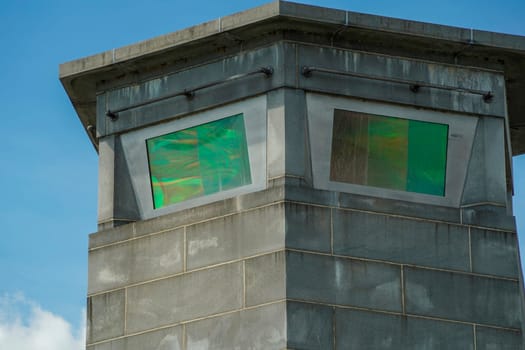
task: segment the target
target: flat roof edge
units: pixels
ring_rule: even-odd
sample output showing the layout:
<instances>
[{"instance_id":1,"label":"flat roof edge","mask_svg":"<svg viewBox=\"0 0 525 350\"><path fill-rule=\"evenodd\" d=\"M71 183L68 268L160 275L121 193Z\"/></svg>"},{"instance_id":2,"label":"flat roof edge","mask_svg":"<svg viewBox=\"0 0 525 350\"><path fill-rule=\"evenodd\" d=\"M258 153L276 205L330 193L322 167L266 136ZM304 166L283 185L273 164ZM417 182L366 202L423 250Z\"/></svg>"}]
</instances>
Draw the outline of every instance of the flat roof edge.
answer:
<instances>
[{"instance_id":1,"label":"flat roof edge","mask_svg":"<svg viewBox=\"0 0 525 350\"><path fill-rule=\"evenodd\" d=\"M330 25L338 25L393 33L397 34L424 37L446 41L491 47L498 49L522 52L525 56L525 36L522 36L448 26L360 13L282 1L275 1L264 5L213 20L167 34L143 41L64 63L59 65L59 79L82 74L147 55L151 55L218 34L277 17L287 17L310 22L318 22Z\"/></svg>"}]
</instances>

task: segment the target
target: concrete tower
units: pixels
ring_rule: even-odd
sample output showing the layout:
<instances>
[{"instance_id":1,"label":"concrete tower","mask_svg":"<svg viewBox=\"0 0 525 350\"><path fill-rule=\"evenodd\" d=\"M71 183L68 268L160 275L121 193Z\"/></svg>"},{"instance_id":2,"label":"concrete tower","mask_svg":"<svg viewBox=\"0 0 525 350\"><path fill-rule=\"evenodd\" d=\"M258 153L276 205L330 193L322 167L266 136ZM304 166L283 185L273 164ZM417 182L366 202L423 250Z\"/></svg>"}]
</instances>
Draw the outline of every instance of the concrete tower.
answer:
<instances>
[{"instance_id":1,"label":"concrete tower","mask_svg":"<svg viewBox=\"0 0 525 350\"><path fill-rule=\"evenodd\" d=\"M523 287L512 206L512 156L525 153L525 37L521 37L394 19L279 1L170 34L60 65L60 78L99 156L99 231L90 235L87 350L202 349L462 349L523 349Z\"/></svg>"}]
</instances>

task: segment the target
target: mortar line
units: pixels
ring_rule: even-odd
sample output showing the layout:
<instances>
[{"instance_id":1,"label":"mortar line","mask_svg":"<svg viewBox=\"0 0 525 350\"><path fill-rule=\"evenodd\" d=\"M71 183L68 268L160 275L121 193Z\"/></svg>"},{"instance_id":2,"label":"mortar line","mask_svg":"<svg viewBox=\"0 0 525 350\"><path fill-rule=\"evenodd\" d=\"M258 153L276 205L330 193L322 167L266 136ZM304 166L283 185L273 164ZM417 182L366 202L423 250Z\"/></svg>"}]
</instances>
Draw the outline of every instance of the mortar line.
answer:
<instances>
[{"instance_id":1,"label":"mortar line","mask_svg":"<svg viewBox=\"0 0 525 350\"><path fill-rule=\"evenodd\" d=\"M331 208L330 211L330 237L331 243L330 241L331 247L331 253L333 256L334 252L334 232L333 225L334 227L333 216L333 208Z\"/></svg>"},{"instance_id":2,"label":"mortar line","mask_svg":"<svg viewBox=\"0 0 525 350\"><path fill-rule=\"evenodd\" d=\"M401 276L400 282L401 286L401 298L402 312L405 316L406 312L405 295L404 270L404 265L402 265L400 266Z\"/></svg>"},{"instance_id":3,"label":"mortar line","mask_svg":"<svg viewBox=\"0 0 525 350\"><path fill-rule=\"evenodd\" d=\"M334 305L332 308L332 324L333 340L333 344L332 349L335 350L336 350L336 341L337 337L336 330L336 314L335 316L336 311L336 307Z\"/></svg>"},{"instance_id":4,"label":"mortar line","mask_svg":"<svg viewBox=\"0 0 525 350\"><path fill-rule=\"evenodd\" d=\"M124 334L126 334L127 330L127 316L128 298L128 293L127 288L124 288Z\"/></svg>"},{"instance_id":5,"label":"mortar line","mask_svg":"<svg viewBox=\"0 0 525 350\"><path fill-rule=\"evenodd\" d=\"M182 350L186 350L187 348L187 337L186 324L182 324Z\"/></svg>"},{"instance_id":6,"label":"mortar line","mask_svg":"<svg viewBox=\"0 0 525 350\"><path fill-rule=\"evenodd\" d=\"M469 258L469 265L471 273L473 271L472 254L472 243L471 232L471 228L469 225L468 230L468 245L469 252L468 250Z\"/></svg>"},{"instance_id":7,"label":"mortar line","mask_svg":"<svg viewBox=\"0 0 525 350\"><path fill-rule=\"evenodd\" d=\"M186 272L187 270L187 228L188 227L184 226L183 233L183 272Z\"/></svg>"},{"instance_id":8,"label":"mortar line","mask_svg":"<svg viewBox=\"0 0 525 350\"><path fill-rule=\"evenodd\" d=\"M477 350L477 326L475 323L473 326L473 336L474 350Z\"/></svg>"},{"instance_id":9,"label":"mortar line","mask_svg":"<svg viewBox=\"0 0 525 350\"><path fill-rule=\"evenodd\" d=\"M242 263L242 276L243 282L242 280L243 288L242 303L242 307L243 309L246 308L246 265L246 260L243 260Z\"/></svg>"}]
</instances>

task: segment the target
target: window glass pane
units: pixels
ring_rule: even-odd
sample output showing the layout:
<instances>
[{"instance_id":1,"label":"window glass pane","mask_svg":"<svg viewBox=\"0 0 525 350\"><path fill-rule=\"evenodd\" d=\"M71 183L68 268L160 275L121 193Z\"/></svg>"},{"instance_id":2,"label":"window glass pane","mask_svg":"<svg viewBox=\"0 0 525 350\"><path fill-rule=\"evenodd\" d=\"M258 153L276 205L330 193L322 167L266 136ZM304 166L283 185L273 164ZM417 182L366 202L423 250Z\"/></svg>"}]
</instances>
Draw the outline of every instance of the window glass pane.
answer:
<instances>
[{"instance_id":1,"label":"window glass pane","mask_svg":"<svg viewBox=\"0 0 525 350\"><path fill-rule=\"evenodd\" d=\"M231 189L241 186L251 184L251 176L243 114L229 117L175 132L146 140L153 197L154 207L156 209L190 199Z\"/></svg>"},{"instance_id":2,"label":"window glass pane","mask_svg":"<svg viewBox=\"0 0 525 350\"><path fill-rule=\"evenodd\" d=\"M374 115L336 109L334 113L332 148L330 168L330 180L334 181L443 196L445 192L446 161L448 132L448 125L412 120Z\"/></svg>"}]
</instances>

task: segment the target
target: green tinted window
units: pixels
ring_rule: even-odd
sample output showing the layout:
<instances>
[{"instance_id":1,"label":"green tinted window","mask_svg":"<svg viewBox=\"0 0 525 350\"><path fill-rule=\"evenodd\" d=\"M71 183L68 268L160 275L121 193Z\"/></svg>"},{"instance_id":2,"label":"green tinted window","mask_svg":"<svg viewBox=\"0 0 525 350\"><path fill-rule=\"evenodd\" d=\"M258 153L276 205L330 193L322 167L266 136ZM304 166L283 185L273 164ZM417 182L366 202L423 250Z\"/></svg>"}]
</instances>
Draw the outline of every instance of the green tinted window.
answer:
<instances>
[{"instance_id":1,"label":"green tinted window","mask_svg":"<svg viewBox=\"0 0 525 350\"><path fill-rule=\"evenodd\" d=\"M444 196L445 192L446 161L448 132L448 125L397 118L340 110L335 110L334 116L331 160L330 171L330 180L334 181L435 195Z\"/></svg>"},{"instance_id":2,"label":"green tinted window","mask_svg":"<svg viewBox=\"0 0 525 350\"><path fill-rule=\"evenodd\" d=\"M251 184L251 176L243 114L237 115L146 140L154 205L155 209L194 198L219 192L245 185Z\"/></svg>"}]
</instances>

